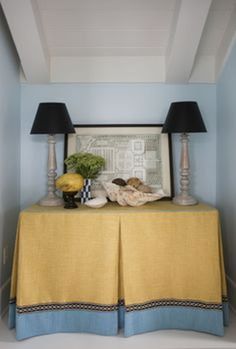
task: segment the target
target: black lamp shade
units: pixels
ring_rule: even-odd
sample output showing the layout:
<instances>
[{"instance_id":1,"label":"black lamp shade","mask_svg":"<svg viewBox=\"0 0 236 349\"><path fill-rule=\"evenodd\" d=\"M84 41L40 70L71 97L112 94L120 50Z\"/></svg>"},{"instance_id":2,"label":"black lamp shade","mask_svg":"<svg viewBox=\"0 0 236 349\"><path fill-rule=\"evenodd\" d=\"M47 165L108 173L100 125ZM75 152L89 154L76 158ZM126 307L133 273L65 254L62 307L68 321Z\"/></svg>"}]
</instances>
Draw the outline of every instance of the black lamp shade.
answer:
<instances>
[{"instance_id":1,"label":"black lamp shade","mask_svg":"<svg viewBox=\"0 0 236 349\"><path fill-rule=\"evenodd\" d=\"M188 133L203 132L207 132L202 116L197 103L194 101L185 101L181 102L177 102L171 103L164 125L161 133Z\"/></svg>"},{"instance_id":2,"label":"black lamp shade","mask_svg":"<svg viewBox=\"0 0 236 349\"><path fill-rule=\"evenodd\" d=\"M35 119L30 134L62 134L75 133L75 131L72 123L67 109L65 103L54 103L40 103L38 109L36 113Z\"/></svg>"}]
</instances>

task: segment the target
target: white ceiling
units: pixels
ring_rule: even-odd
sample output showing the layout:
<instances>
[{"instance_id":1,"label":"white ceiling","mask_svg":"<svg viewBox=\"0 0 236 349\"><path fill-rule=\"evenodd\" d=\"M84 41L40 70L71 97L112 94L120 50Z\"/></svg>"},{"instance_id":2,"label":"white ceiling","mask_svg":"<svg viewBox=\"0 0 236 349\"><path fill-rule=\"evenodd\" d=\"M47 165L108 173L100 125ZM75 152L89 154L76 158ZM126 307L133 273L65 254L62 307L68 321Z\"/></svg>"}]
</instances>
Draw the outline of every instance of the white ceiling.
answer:
<instances>
[{"instance_id":1,"label":"white ceiling","mask_svg":"<svg viewBox=\"0 0 236 349\"><path fill-rule=\"evenodd\" d=\"M161 82L176 83L199 82L214 83L222 68L233 42L236 31L236 0L16 0L1 0L2 5L21 61L26 80L33 83L50 82Z\"/></svg>"},{"instance_id":2,"label":"white ceiling","mask_svg":"<svg viewBox=\"0 0 236 349\"><path fill-rule=\"evenodd\" d=\"M62 56L101 56L108 55L106 56L153 55L165 55L167 47L176 4L176 0L157 1L155 0L122 0L118 1L84 0L52 1L38 0L39 9L42 22L49 51L51 55Z\"/></svg>"}]
</instances>

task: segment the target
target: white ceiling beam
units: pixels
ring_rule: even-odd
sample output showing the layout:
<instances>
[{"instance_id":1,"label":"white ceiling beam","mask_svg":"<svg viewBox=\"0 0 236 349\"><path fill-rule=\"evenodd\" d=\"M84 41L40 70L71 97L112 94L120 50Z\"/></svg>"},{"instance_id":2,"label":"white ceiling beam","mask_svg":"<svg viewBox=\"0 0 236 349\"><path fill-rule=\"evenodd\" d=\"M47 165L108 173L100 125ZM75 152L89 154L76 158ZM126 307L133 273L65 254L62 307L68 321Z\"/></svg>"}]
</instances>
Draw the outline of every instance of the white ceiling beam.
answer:
<instances>
[{"instance_id":1,"label":"white ceiling beam","mask_svg":"<svg viewBox=\"0 0 236 349\"><path fill-rule=\"evenodd\" d=\"M216 56L215 70L215 74L216 80L220 74L223 69L228 58L232 48L236 40L236 7L232 12L226 29L220 45Z\"/></svg>"},{"instance_id":2,"label":"white ceiling beam","mask_svg":"<svg viewBox=\"0 0 236 349\"><path fill-rule=\"evenodd\" d=\"M2 7L6 17L20 60L27 82L32 83L44 83L49 82L50 76L50 61L41 26L39 19L39 15L36 2L29 0L1 0Z\"/></svg>"},{"instance_id":3,"label":"white ceiling beam","mask_svg":"<svg viewBox=\"0 0 236 349\"><path fill-rule=\"evenodd\" d=\"M193 67L197 51L204 27L208 14L212 0L181 0L179 8L179 12L177 20L175 24L175 29L171 31L173 34L170 40L171 40L169 44L170 49L166 58L166 82L173 83L185 83L189 81Z\"/></svg>"}]
</instances>

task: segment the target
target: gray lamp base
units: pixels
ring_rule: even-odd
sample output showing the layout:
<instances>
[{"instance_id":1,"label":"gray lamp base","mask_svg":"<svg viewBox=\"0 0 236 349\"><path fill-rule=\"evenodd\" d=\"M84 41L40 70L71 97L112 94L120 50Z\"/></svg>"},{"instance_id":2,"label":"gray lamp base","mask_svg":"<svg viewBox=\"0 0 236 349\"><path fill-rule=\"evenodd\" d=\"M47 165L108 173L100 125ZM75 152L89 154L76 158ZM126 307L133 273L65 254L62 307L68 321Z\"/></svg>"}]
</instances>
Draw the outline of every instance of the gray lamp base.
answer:
<instances>
[{"instance_id":1,"label":"gray lamp base","mask_svg":"<svg viewBox=\"0 0 236 349\"><path fill-rule=\"evenodd\" d=\"M197 200L190 195L189 194L189 181L190 167L189 163L188 144L188 134L184 133L182 133L180 137L181 141L181 151L180 172L180 194L174 197L172 202L178 205L193 205L197 204Z\"/></svg>"},{"instance_id":2,"label":"gray lamp base","mask_svg":"<svg viewBox=\"0 0 236 349\"><path fill-rule=\"evenodd\" d=\"M49 195L45 197L40 200L39 203L40 206L60 206L64 205L64 201L59 197L55 195L51 196L52 195Z\"/></svg>"},{"instance_id":3,"label":"gray lamp base","mask_svg":"<svg viewBox=\"0 0 236 349\"><path fill-rule=\"evenodd\" d=\"M180 195L175 196L173 199L173 203L177 204L178 205L194 205L198 203L196 199L189 195L185 195L185 196L180 194Z\"/></svg>"},{"instance_id":4,"label":"gray lamp base","mask_svg":"<svg viewBox=\"0 0 236 349\"><path fill-rule=\"evenodd\" d=\"M56 172L57 165L56 164L56 160L55 145L56 141L55 139L55 135L50 135L49 133L48 138L48 192L46 196L39 201L39 205L44 206L60 206L64 205L64 201L59 197L56 194L55 179L57 175Z\"/></svg>"}]
</instances>

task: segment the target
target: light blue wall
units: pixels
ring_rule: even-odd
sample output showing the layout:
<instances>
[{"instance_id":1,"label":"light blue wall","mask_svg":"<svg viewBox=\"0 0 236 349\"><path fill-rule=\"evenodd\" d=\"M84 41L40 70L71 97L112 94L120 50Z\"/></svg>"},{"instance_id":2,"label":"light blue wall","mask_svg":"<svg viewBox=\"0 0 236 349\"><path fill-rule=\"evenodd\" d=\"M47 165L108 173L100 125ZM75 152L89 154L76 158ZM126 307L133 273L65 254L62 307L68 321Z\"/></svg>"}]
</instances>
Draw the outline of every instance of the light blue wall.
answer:
<instances>
[{"instance_id":1,"label":"light blue wall","mask_svg":"<svg viewBox=\"0 0 236 349\"><path fill-rule=\"evenodd\" d=\"M229 283L235 309L236 309L236 154L236 70L236 42L229 57L229 58L217 84L217 126L218 130L217 135L217 187L216 185L217 204L221 212L221 216L224 242L227 273L231 280L230 285ZM234 297L232 291L234 288Z\"/></svg>"},{"instance_id":2,"label":"light blue wall","mask_svg":"<svg viewBox=\"0 0 236 349\"><path fill-rule=\"evenodd\" d=\"M197 100L208 130L208 134L192 134L191 140L192 192L201 200L215 204L216 166L216 89L214 85L175 85L153 84L52 84L50 85L22 85L21 112L21 206L24 207L38 200L46 191L46 169L47 151L46 136L33 135L29 134L38 104L45 101L62 101L66 103L73 122L78 123L100 124L111 123L160 123L164 121L171 101L180 100ZM58 175L63 172L63 138L58 136L57 152L58 166ZM179 162L179 140L176 135L174 139L174 145L175 173L177 178Z\"/></svg>"},{"instance_id":3,"label":"light blue wall","mask_svg":"<svg viewBox=\"0 0 236 349\"><path fill-rule=\"evenodd\" d=\"M8 298L9 283L5 284L10 275L13 245L16 229L17 217L19 208L20 196L20 113L20 94L19 71L19 65L15 50L4 18L0 6L0 125L0 164L1 168L0 175L0 262L0 312L7 304ZM6 247L7 258L6 265L2 265L2 259L3 247ZM7 287L2 287L4 285Z\"/></svg>"}]
</instances>

